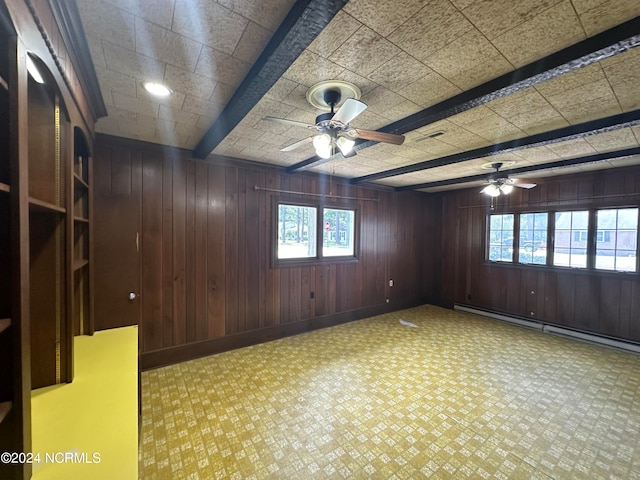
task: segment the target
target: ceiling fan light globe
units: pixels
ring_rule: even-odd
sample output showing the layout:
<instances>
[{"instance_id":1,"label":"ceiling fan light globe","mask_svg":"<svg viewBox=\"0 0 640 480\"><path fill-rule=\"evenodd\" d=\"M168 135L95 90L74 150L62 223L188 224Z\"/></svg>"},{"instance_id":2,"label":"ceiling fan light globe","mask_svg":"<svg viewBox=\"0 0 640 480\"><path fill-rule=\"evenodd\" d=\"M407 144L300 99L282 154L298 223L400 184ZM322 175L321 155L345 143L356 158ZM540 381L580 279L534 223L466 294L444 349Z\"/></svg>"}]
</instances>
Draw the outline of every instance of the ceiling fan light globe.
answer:
<instances>
[{"instance_id":1,"label":"ceiling fan light globe","mask_svg":"<svg viewBox=\"0 0 640 480\"><path fill-rule=\"evenodd\" d=\"M325 133L325 134L316 135L313 140L313 144L315 149L318 151L322 149L330 147L331 143L331 139L330 135Z\"/></svg>"},{"instance_id":2,"label":"ceiling fan light globe","mask_svg":"<svg viewBox=\"0 0 640 480\"><path fill-rule=\"evenodd\" d=\"M343 137L339 137L336 143L343 155L347 155L348 154L352 151L353 147L355 144L355 140L350 139Z\"/></svg>"},{"instance_id":3,"label":"ceiling fan light globe","mask_svg":"<svg viewBox=\"0 0 640 480\"><path fill-rule=\"evenodd\" d=\"M500 195L502 193L501 192L500 188L493 184L489 184L480 192L486 194L492 197L496 197Z\"/></svg>"},{"instance_id":4,"label":"ceiling fan light globe","mask_svg":"<svg viewBox=\"0 0 640 480\"><path fill-rule=\"evenodd\" d=\"M513 190L514 189L513 185L508 184L504 184L499 187L499 190L501 190L503 194L510 194Z\"/></svg>"},{"instance_id":5,"label":"ceiling fan light globe","mask_svg":"<svg viewBox=\"0 0 640 480\"><path fill-rule=\"evenodd\" d=\"M316 148L316 154L320 157L324 159L329 159L331 156L331 148L330 144L325 146L320 147L322 148Z\"/></svg>"}]
</instances>

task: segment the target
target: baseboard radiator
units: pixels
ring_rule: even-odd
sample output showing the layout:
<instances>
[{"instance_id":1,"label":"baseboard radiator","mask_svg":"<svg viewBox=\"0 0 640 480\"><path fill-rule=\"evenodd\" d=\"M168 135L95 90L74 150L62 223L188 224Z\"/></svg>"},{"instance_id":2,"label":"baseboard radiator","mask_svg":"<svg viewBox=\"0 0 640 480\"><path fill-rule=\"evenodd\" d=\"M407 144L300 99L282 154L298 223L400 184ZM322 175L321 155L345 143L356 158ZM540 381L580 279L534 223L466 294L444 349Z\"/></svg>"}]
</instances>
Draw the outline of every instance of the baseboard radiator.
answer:
<instances>
[{"instance_id":1,"label":"baseboard radiator","mask_svg":"<svg viewBox=\"0 0 640 480\"><path fill-rule=\"evenodd\" d=\"M544 322L525 319L458 304L454 304L454 310L465 312L497 320L540 331L545 333L586 342L618 349L638 354L640 354L640 344L633 343L602 336L546 324Z\"/></svg>"}]
</instances>

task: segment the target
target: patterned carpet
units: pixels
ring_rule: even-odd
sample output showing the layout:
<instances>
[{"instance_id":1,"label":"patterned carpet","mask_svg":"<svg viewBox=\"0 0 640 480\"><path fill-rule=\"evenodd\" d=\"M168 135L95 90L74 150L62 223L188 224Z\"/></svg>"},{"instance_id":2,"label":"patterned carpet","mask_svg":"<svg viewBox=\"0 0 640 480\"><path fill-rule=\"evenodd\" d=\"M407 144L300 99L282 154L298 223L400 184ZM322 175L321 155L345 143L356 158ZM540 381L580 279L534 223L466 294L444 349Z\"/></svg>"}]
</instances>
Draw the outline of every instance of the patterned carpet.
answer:
<instances>
[{"instance_id":1,"label":"patterned carpet","mask_svg":"<svg viewBox=\"0 0 640 480\"><path fill-rule=\"evenodd\" d=\"M142 373L143 423L139 473L143 479L347 479L487 478L508 479L640 479L640 357L431 306L422 306ZM400 319L415 323L417 328L400 324Z\"/></svg>"}]
</instances>

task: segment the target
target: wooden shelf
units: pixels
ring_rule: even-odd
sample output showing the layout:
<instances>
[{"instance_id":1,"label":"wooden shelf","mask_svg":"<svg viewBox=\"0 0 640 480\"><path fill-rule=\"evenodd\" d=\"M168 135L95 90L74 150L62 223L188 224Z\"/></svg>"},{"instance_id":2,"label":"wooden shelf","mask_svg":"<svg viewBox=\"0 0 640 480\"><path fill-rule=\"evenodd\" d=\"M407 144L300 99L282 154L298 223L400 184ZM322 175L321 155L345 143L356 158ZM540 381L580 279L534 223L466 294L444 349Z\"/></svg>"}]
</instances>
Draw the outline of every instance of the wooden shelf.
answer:
<instances>
[{"instance_id":1,"label":"wooden shelf","mask_svg":"<svg viewBox=\"0 0 640 480\"><path fill-rule=\"evenodd\" d=\"M76 217L78 216L74 217L74 221L76 222L85 223L89 223L89 219L82 217Z\"/></svg>"},{"instance_id":2,"label":"wooden shelf","mask_svg":"<svg viewBox=\"0 0 640 480\"><path fill-rule=\"evenodd\" d=\"M7 183L0 182L0 192L9 193L10 193L10 185L6 184Z\"/></svg>"},{"instance_id":3,"label":"wooden shelf","mask_svg":"<svg viewBox=\"0 0 640 480\"><path fill-rule=\"evenodd\" d=\"M11 319L9 318L3 318L5 319L0 319L0 334L5 330L11 326Z\"/></svg>"},{"instance_id":4,"label":"wooden shelf","mask_svg":"<svg viewBox=\"0 0 640 480\"><path fill-rule=\"evenodd\" d=\"M76 271L81 269L89 264L89 261L86 259L82 259L84 260L75 260L73 266L73 270Z\"/></svg>"},{"instance_id":5,"label":"wooden shelf","mask_svg":"<svg viewBox=\"0 0 640 480\"><path fill-rule=\"evenodd\" d=\"M74 173L74 180L78 187L79 186L80 186L86 189L89 189L89 185L76 173Z\"/></svg>"},{"instance_id":6,"label":"wooden shelf","mask_svg":"<svg viewBox=\"0 0 640 480\"><path fill-rule=\"evenodd\" d=\"M30 207L34 210L44 212L50 212L63 214L66 213L66 209L50 203L31 197L29 198Z\"/></svg>"},{"instance_id":7,"label":"wooden shelf","mask_svg":"<svg viewBox=\"0 0 640 480\"><path fill-rule=\"evenodd\" d=\"M1 424L10 411L12 407L12 403L13 402L8 401L0 403L0 422Z\"/></svg>"}]
</instances>

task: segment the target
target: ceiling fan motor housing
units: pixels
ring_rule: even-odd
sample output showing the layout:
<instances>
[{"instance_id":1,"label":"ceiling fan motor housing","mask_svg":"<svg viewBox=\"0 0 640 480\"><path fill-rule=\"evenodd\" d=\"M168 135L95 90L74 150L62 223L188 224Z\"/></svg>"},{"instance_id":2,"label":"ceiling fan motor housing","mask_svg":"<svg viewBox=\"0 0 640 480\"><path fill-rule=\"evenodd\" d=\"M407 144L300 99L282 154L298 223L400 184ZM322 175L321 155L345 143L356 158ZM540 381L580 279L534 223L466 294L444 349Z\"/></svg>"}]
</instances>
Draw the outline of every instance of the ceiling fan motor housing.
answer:
<instances>
[{"instance_id":1,"label":"ceiling fan motor housing","mask_svg":"<svg viewBox=\"0 0 640 480\"><path fill-rule=\"evenodd\" d=\"M331 111L333 112L334 107L339 103L341 99L341 95L338 90L328 89L323 93L323 98L327 105L331 106Z\"/></svg>"}]
</instances>

